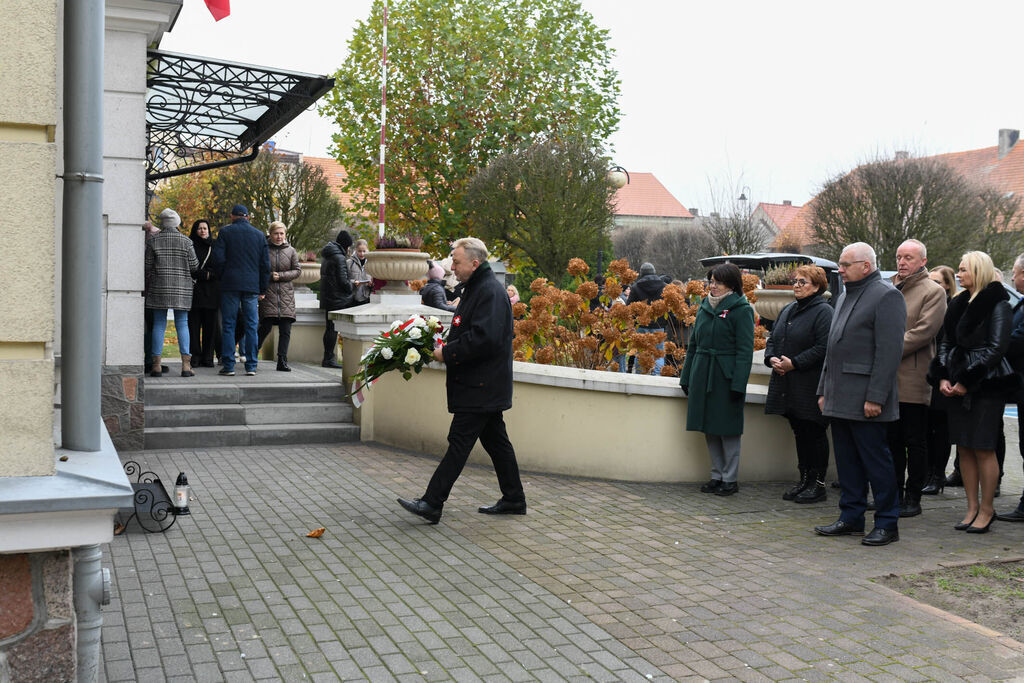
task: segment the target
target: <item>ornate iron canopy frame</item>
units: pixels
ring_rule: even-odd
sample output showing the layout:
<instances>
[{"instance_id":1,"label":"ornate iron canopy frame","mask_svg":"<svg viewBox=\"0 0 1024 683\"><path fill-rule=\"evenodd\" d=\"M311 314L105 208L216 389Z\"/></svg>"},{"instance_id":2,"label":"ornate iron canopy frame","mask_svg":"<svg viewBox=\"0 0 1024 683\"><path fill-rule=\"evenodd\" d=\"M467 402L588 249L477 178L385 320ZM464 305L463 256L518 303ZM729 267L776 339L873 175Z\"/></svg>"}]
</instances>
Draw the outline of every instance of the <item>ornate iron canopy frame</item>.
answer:
<instances>
[{"instance_id":1,"label":"ornate iron canopy frame","mask_svg":"<svg viewBox=\"0 0 1024 683\"><path fill-rule=\"evenodd\" d=\"M243 162L255 158L260 146L333 87L334 79L324 76L278 70L149 49L146 100L147 132L147 182L153 183L160 179Z\"/></svg>"}]
</instances>

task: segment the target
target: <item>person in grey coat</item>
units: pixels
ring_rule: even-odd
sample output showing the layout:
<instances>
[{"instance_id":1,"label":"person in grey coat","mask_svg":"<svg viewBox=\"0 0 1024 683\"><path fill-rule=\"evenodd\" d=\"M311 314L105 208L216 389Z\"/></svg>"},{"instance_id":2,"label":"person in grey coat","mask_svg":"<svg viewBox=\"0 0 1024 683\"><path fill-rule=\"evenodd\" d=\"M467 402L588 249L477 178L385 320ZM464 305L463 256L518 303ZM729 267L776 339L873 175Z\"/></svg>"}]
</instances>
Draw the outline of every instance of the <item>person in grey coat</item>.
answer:
<instances>
[{"instance_id":1,"label":"person in grey coat","mask_svg":"<svg viewBox=\"0 0 1024 683\"><path fill-rule=\"evenodd\" d=\"M830 330L824 365L817 389L819 406L824 416L830 418L837 471L840 485L840 517L835 523L813 528L819 535L836 536L863 533L869 482L873 492L876 508L873 530L861 540L863 545L878 546L898 541L899 497L892 456L887 443L888 424L898 419L897 373L902 357L906 307L902 294L889 282L883 280L878 272L875 252L870 245L860 242L847 246L839 258L839 272L845 284L845 291L839 296Z\"/></svg>"},{"instance_id":2,"label":"person in grey coat","mask_svg":"<svg viewBox=\"0 0 1024 683\"><path fill-rule=\"evenodd\" d=\"M178 230L181 220L179 216L172 208L162 210L158 220L162 231L146 241L145 250L145 276L147 285L145 307L154 310L153 327L151 341L152 364L150 370L150 377L161 377L161 357L167 322L167 310L173 310L179 349L182 361L181 377L192 377L188 313L192 303L193 285L192 276L197 272L199 265L192 241Z\"/></svg>"}]
</instances>

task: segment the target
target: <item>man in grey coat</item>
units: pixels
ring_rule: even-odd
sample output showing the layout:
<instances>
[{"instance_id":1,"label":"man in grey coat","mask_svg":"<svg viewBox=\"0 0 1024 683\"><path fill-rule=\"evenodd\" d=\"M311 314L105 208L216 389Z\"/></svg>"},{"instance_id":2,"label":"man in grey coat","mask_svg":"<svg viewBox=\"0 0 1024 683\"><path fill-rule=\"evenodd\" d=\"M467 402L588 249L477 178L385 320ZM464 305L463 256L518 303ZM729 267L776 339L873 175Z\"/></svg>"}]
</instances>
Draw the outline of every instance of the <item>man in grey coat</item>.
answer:
<instances>
[{"instance_id":1,"label":"man in grey coat","mask_svg":"<svg viewBox=\"0 0 1024 683\"><path fill-rule=\"evenodd\" d=\"M817 534L828 536L859 534L864 532L868 487L870 483L876 506L873 530L860 541L865 545L886 545L898 540L899 498L892 456L887 443L888 424L899 418L897 375L902 356L906 309L904 297L891 283L883 280L878 272L875 252L870 245L858 242L847 246L839 258L839 272L845 284L845 291L839 296L830 330L825 362L817 390L821 412L830 419L837 471L841 490L839 519L830 525L814 527Z\"/></svg>"}]
</instances>

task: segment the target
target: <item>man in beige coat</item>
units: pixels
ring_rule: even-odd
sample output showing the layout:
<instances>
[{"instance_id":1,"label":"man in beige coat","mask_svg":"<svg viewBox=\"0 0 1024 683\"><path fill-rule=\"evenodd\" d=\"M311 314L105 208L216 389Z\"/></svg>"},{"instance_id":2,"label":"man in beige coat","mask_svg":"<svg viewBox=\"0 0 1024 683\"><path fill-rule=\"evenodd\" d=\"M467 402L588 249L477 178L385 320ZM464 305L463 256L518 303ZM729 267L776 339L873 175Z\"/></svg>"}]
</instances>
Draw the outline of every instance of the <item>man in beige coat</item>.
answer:
<instances>
[{"instance_id":1,"label":"man in beige coat","mask_svg":"<svg viewBox=\"0 0 1024 683\"><path fill-rule=\"evenodd\" d=\"M897 273L891 280L903 295L906 305L906 321L903 345L903 354L898 373L899 419L891 424L889 430L889 443L901 499L900 517L909 517L921 514L920 499L928 471L927 437L928 423L928 408L931 396L931 388L926 379L928 367L936 351L935 338L941 327L946 309L946 297L943 287L928 278L926 246L918 240L908 239L899 246L896 253Z\"/></svg>"}]
</instances>

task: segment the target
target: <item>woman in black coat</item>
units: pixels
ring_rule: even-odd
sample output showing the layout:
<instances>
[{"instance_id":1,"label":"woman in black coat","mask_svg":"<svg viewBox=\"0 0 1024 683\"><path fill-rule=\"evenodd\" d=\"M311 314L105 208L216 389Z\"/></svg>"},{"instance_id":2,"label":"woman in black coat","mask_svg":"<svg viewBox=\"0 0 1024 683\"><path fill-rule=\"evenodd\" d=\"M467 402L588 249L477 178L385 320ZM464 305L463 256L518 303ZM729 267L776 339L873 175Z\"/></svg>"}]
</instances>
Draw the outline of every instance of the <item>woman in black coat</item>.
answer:
<instances>
[{"instance_id":1,"label":"woman in black coat","mask_svg":"<svg viewBox=\"0 0 1024 683\"><path fill-rule=\"evenodd\" d=\"M192 303L189 317L190 348L193 359L192 365L198 367L215 367L214 354L221 346L220 311L220 284L210 262L213 244L208 221L201 219L193 223L190 234L199 267L194 279Z\"/></svg>"},{"instance_id":2,"label":"woman in black coat","mask_svg":"<svg viewBox=\"0 0 1024 683\"><path fill-rule=\"evenodd\" d=\"M951 300L943 324L943 337L929 371L930 379L947 399L949 440L957 446L960 469L967 500L967 514L954 528L971 533L984 533L988 531L995 516L993 500L1000 473L995 451L1002 426L1002 418L1007 394L1016 390L1020 379L1005 360L1012 327L1012 312L1005 289L997 280L991 258L983 252L974 251L965 253L956 274L964 291Z\"/></svg>"},{"instance_id":3,"label":"woman in black coat","mask_svg":"<svg viewBox=\"0 0 1024 683\"><path fill-rule=\"evenodd\" d=\"M446 297L444 286L442 280L445 274L444 269L441 265L432 261L428 260L428 282L420 289L421 303L425 306L436 308L451 312L455 311L457 306L454 304L449 304Z\"/></svg>"},{"instance_id":4,"label":"woman in black coat","mask_svg":"<svg viewBox=\"0 0 1024 683\"><path fill-rule=\"evenodd\" d=\"M325 310L325 332L323 338L324 353L321 367L341 369L336 360L336 351L338 336L333 321L330 317L330 311L351 307L354 303L354 289L349 276L348 260L348 249L352 246L353 240L350 234L345 230L340 230L334 241L327 243L321 253L320 309Z\"/></svg>"},{"instance_id":5,"label":"woman in black coat","mask_svg":"<svg viewBox=\"0 0 1024 683\"><path fill-rule=\"evenodd\" d=\"M803 504L825 500L827 495L824 483L828 465L829 449L826 433L827 420L822 415L818 406L817 387L826 352L833 310L822 296L829 288L824 270L817 266L806 265L793 270L793 284L796 301L783 309L773 327L765 348L765 364L773 369L766 400L766 413L784 415L788 420L795 437L800 480L783 494L783 499Z\"/></svg>"}]
</instances>

